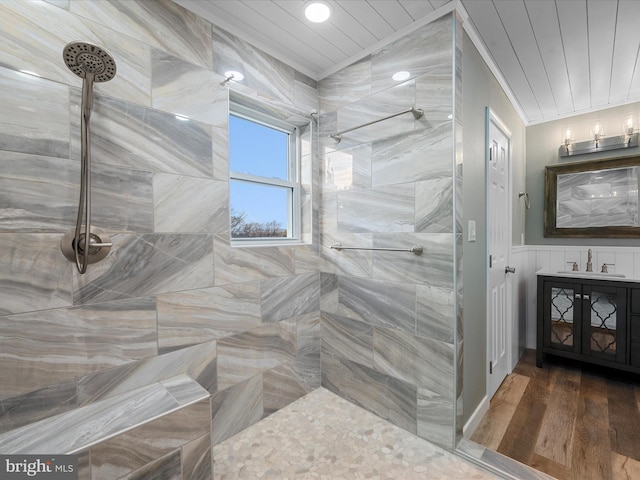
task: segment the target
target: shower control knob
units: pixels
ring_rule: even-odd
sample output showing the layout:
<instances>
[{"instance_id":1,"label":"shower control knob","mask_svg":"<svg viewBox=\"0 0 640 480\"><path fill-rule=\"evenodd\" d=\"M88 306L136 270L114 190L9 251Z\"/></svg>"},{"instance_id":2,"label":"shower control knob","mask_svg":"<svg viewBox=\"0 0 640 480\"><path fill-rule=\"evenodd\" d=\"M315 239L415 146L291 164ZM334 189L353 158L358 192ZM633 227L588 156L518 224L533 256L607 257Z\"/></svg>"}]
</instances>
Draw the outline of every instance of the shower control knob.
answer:
<instances>
[{"instance_id":1,"label":"shower control knob","mask_svg":"<svg viewBox=\"0 0 640 480\"><path fill-rule=\"evenodd\" d=\"M92 264L98 262L107 256L113 244L104 230L94 226L90 226L89 251L87 257L87 263ZM65 257L72 262L76 263L76 251L75 228L65 234L61 240L61 249ZM78 255L84 254L84 241L85 237L83 224L79 241L77 243Z\"/></svg>"}]
</instances>

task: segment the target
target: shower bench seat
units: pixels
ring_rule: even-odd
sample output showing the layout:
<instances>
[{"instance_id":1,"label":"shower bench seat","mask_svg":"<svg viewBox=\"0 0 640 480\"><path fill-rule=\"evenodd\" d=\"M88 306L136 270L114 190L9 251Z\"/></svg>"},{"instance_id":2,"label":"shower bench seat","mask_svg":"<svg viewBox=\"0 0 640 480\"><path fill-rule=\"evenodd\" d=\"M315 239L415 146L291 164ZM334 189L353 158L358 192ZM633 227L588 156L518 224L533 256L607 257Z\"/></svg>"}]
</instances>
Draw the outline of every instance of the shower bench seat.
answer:
<instances>
[{"instance_id":1,"label":"shower bench seat","mask_svg":"<svg viewBox=\"0 0 640 480\"><path fill-rule=\"evenodd\" d=\"M187 375L181 375L108 398L10 431L0 435L0 451L4 454L75 454L139 426L208 398L210 394L198 383Z\"/></svg>"}]
</instances>

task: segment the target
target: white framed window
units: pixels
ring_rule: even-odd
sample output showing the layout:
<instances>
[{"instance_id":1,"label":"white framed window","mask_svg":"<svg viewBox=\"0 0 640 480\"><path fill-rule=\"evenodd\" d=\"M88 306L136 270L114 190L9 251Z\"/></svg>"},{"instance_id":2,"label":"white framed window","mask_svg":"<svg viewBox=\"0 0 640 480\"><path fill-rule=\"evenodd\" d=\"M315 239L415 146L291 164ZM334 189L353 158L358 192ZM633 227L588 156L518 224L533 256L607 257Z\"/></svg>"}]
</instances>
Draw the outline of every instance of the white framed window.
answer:
<instances>
[{"instance_id":1,"label":"white framed window","mask_svg":"<svg viewBox=\"0 0 640 480\"><path fill-rule=\"evenodd\" d=\"M231 240L234 245L258 245L299 241L301 220L299 171L300 167L300 128L261 108L256 108L244 102L234 101L232 96L230 103L229 126L229 160Z\"/></svg>"}]
</instances>

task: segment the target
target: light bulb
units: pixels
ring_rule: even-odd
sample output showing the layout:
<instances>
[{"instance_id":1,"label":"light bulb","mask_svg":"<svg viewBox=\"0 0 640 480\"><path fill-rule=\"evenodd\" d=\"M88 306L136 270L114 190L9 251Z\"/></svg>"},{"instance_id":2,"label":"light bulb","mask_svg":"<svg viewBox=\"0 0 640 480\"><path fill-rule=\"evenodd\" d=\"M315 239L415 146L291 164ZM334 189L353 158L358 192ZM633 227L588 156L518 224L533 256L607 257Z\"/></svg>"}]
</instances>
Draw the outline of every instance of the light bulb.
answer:
<instances>
[{"instance_id":1,"label":"light bulb","mask_svg":"<svg viewBox=\"0 0 640 480\"><path fill-rule=\"evenodd\" d=\"M625 124L625 133L629 135L633 135L634 131L634 115L629 115L626 117Z\"/></svg>"}]
</instances>

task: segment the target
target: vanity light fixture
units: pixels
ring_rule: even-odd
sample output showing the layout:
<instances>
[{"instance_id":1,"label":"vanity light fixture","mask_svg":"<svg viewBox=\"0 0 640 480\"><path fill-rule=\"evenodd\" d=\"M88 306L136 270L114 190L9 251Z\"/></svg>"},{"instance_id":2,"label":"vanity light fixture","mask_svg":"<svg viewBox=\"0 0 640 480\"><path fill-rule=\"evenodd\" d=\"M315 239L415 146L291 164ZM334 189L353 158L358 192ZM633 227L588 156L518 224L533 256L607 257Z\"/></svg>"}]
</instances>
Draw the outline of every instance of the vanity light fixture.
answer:
<instances>
[{"instance_id":1,"label":"vanity light fixture","mask_svg":"<svg viewBox=\"0 0 640 480\"><path fill-rule=\"evenodd\" d=\"M327 21L331 14L331 9L328 3L324 1L312 1L306 5L304 10L305 16L308 20L314 23L321 23Z\"/></svg>"},{"instance_id":2,"label":"vanity light fixture","mask_svg":"<svg viewBox=\"0 0 640 480\"><path fill-rule=\"evenodd\" d=\"M593 153L603 151L631 148L639 146L639 133L635 131L635 115L628 115L625 119L623 127L623 134L609 137L605 136L604 127L603 122L599 121L594 122L590 130L590 134L591 140L575 142L573 136L573 128L569 127L566 128L563 136L563 143L559 149L559 157L565 157L583 154Z\"/></svg>"},{"instance_id":3,"label":"vanity light fixture","mask_svg":"<svg viewBox=\"0 0 640 480\"><path fill-rule=\"evenodd\" d=\"M604 131L604 127L602 123L603 122L597 121L593 124L593 126L591 130L591 135L593 139L597 142L601 140L605 136Z\"/></svg>"},{"instance_id":4,"label":"vanity light fixture","mask_svg":"<svg viewBox=\"0 0 640 480\"><path fill-rule=\"evenodd\" d=\"M626 116L623 128L625 133L628 135L633 135L633 134L635 130L635 115L631 114Z\"/></svg>"}]
</instances>

